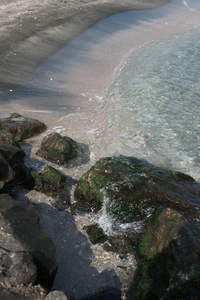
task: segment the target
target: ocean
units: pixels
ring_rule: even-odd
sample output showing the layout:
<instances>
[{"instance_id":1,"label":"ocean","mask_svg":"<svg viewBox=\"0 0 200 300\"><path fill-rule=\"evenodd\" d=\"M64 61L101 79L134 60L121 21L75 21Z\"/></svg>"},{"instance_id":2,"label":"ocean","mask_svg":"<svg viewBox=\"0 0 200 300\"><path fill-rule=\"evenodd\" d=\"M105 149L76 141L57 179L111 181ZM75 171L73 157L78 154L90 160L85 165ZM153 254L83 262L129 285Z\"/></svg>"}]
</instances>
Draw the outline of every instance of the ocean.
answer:
<instances>
[{"instance_id":1,"label":"ocean","mask_svg":"<svg viewBox=\"0 0 200 300\"><path fill-rule=\"evenodd\" d=\"M120 154L134 156L146 159L152 163L183 172L192 176L200 182L200 88L200 28L196 28L195 30L181 35L176 35L168 39L156 43L152 43L143 47L136 52L131 53L118 73L115 79L108 89L104 100L105 104L104 110L108 116L107 121L108 125L103 133L104 142L101 142L106 155L116 155Z\"/></svg>"}]
</instances>

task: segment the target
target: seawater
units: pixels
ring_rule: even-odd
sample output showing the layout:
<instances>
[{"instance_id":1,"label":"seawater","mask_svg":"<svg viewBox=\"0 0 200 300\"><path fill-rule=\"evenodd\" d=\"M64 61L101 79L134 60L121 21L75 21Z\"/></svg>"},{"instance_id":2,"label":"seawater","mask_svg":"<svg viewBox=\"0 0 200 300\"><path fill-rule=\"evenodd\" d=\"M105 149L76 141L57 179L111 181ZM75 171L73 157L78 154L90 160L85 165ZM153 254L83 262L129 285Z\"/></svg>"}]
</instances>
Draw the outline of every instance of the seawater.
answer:
<instances>
[{"instance_id":1,"label":"seawater","mask_svg":"<svg viewBox=\"0 0 200 300\"><path fill-rule=\"evenodd\" d=\"M104 109L107 115L107 121L106 128L103 133L104 142L100 141L103 145L101 151L103 155L116 155L121 154L143 158L154 164L159 165L188 174L200 182L200 70L200 29L199 27L194 30L179 36L174 36L169 39L147 45L137 51L133 49L133 53L129 56L124 65L107 91Z\"/></svg>"}]
</instances>

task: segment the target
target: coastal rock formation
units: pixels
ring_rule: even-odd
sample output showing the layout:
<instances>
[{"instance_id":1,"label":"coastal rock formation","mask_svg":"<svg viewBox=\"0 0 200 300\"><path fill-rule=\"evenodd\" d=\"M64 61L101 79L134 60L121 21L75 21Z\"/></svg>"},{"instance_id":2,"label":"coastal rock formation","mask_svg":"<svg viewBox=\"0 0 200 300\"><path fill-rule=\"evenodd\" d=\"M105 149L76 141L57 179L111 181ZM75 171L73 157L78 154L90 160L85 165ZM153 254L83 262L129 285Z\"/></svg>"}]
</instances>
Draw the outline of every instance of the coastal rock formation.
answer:
<instances>
[{"instance_id":1,"label":"coastal rock formation","mask_svg":"<svg viewBox=\"0 0 200 300\"><path fill-rule=\"evenodd\" d=\"M26 285L31 283L34 284L37 278L37 268L30 253L26 252L9 252L1 248L0 249L0 271L1 269L0 276L0 280L1 282L6 284L10 284L14 286L21 284L25 284Z\"/></svg>"},{"instance_id":2,"label":"coastal rock formation","mask_svg":"<svg viewBox=\"0 0 200 300\"><path fill-rule=\"evenodd\" d=\"M0 152L0 190L2 189L5 183L10 181L14 179L14 173L8 162L6 160Z\"/></svg>"},{"instance_id":3,"label":"coastal rock formation","mask_svg":"<svg viewBox=\"0 0 200 300\"><path fill-rule=\"evenodd\" d=\"M29 138L39 134L45 131L46 127L44 123L34 119L22 117L20 114L14 113L9 117L0 120L0 143L6 143L10 144L15 141L21 141Z\"/></svg>"},{"instance_id":4,"label":"coastal rock formation","mask_svg":"<svg viewBox=\"0 0 200 300\"><path fill-rule=\"evenodd\" d=\"M75 193L79 200L75 205L76 209L86 210L95 209L97 213L103 206L108 215L112 216L115 222L132 222L143 221L143 229L138 235L128 231L128 236L116 237L107 237L107 242L104 242L104 250L109 251L114 251L125 258L127 253L134 252L134 246L137 245L138 267L131 286L127 292L132 298L136 291L137 299L141 300L154 299L180 299L176 297L181 295L181 299L198 299L200 292L200 274L199 270L200 256L200 191L199 185L190 176L151 165L147 162L136 158L119 156L100 159L79 181ZM92 242L100 242L103 235L98 226L87 227L87 232Z\"/></svg>"},{"instance_id":5,"label":"coastal rock formation","mask_svg":"<svg viewBox=\"0 0 200 300\"><path fill-rule=\"evenodd\" d=\"M38 174L34 171L31 172L31 176L33 181L34 181L34 188L38 191L42 192L48 195L51 195L55 193L59 193L62 189L64 185L65 180L65 176L59 172L59 171L52 167L47 165L40 175Z\"/></svg>"},{"instance_id":6,"label":"coastal rock formation","mask_svg":"<svg viewBox=\"0 0 200 300\"><path fill-rule=\"evenodd\" d=\"M139 243L138 250L140 261L136 275L136 279L138 299L159 299L165 295L166 299L199 299L200 293L200 226L198 222L188 216L186 216L174 209L170 208L159 207L154 213L151 220L148 225L141 238Z\"/></svg>"},{"instance_id":7,"label":"coastal rock formation","mask_svg":"<svg viewBox=\"0 0 200 300\"><path fill-rule=\"evenodd\" d=\"M25 154L23 150L18 147L6 144L0 144L0 152L4 157L12 168L13 172L14 170L15 177L15 181L23 181L25 178L27 174L27 169L24 164L23 160L25 156Z\"/></svg>"},{"instance_id":8,"label":"coastal rock formation","mask_svg":"<svg viewBox=\"0 0 200 300\"><path fill-rule=\"evenodd\" d=\"M36 210L31 204L22 202L15 201L9 196L5 194L0 194L0 242L0 248L5 250L8 252L16 253L27 252L32 256L33 260L37 267L37 281L41 283L44 287L50 288L53 282L57 269L57 265L55 259L55 247L50 237L46 233L41 230L39 223L39 216ZM35 278L34 269L33 265L30 265L30 259L28 259L27 254L23 254L26 256L26 265L29 264L32 271L31 281ZM19 262L19 253L17 257ZM13 270L13 276L16 275ZM23 256L22 254L21 260L23 260ZM13 278L11 282L15 282ZM22 264L21 268L23 268Z\"/></svg>"},{"instance_id":9,"label":"coastal rock formation","mask_svg":"<svg viewBox=\"0 0 200 300\"><path fill-rule=\"evenodd\" d=\"M61 165L66 165L67 163L70 159L75 157L77 153L77 145L75 141L68 137L63 137L58 133L51 133L51 134L45 137L42 142L41 147L36 154L42 157L51 162Z\"/></svg>"},{"instance_id":10,"label":"coastal rock formation","mask_svg":"<svg viewBox=\"0 0 200 300\"><path fill-rule=\"evenodd\" d=\"M199 204L200 193L197 189L197 183L189 176L179 172L174 172L158 167L152 165L146 161L131 157L117 156L119 157L110 157L101 159L85 174L79 180L75 193L76 196L79 200L75 206L81 209L88 210L94 209L98 212L104 204L107 213L115 220L122 222L140 221L146 219L159 205L175 208L182 211L190 211L194 218L198 213L191 204Z\"/></svg>"}]
</instances>

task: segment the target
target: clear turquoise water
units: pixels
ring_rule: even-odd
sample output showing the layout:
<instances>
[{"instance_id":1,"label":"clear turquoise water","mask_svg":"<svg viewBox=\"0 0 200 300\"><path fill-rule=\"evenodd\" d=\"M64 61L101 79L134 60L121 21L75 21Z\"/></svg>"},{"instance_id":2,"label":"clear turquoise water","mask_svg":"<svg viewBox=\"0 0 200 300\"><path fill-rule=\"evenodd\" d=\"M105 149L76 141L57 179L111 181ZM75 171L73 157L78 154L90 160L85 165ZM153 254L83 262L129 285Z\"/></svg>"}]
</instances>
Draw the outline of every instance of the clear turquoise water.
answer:
<instances>
[{"instance_id":1,"label":"clear turquoise water","mask_svg":"<svg viewBox=\"0 0 200 300\"><path fill-rule=\"evenodd\" d=\"M167 40L146 46L130 56L114 81L108 90L105 108L107 115L109 115L107 127L104 133L105 141L104 147L106 155L115 154L133 155L144 158L153 163L184 172L192 176L198 181L200 181L200 27L193 31L179 36L175 36Z\"/></svg>"}]
</instances>

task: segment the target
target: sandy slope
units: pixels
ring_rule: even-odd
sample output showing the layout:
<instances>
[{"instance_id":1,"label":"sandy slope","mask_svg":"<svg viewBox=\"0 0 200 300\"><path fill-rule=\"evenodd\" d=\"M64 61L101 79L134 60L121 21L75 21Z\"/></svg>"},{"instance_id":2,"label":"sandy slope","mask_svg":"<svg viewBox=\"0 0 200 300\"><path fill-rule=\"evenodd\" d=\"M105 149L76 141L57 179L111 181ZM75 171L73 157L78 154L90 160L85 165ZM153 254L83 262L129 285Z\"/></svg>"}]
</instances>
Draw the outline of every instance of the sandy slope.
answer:
<instances>
[{"instance_id":1,"label":"sandy slope","mask_svg":"<svg viewBox=\"0 0 200 300\"><path fill-rule=\"evenodd\" d=\"M150 8L160 5L170 0L127 0L123 1L115 0L73 0L69 1L59 0L33 0L18 0L14 1L8 0L3 0L0 6L0 52L1 56L0 67L0 90L6 89L25 80L32 71L37 67L40 62L81 32L101 19L114 13L131 9Z\"/></svg>"}]
</instances>

